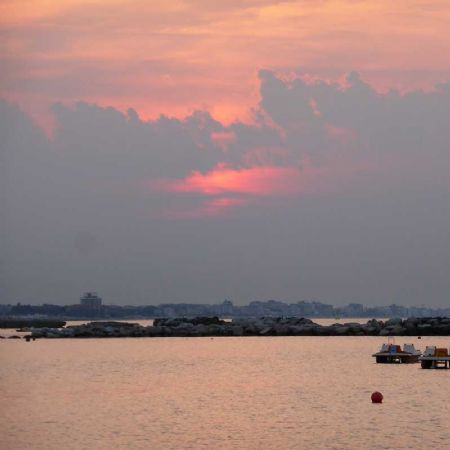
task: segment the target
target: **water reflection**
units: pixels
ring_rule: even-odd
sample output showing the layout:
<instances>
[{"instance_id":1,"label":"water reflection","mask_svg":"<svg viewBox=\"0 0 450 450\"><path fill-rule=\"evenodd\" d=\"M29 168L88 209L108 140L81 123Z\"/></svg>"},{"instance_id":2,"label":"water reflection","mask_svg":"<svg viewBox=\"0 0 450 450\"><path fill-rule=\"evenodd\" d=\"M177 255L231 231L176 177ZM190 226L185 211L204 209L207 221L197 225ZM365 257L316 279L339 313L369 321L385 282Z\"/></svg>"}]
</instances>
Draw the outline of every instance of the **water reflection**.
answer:
<instances>
[{"instance_id":1,"label":"water reflection","mask_svg":"<svg viewBox=\"0 0 450 450\"><path fill-rule=\"evenodd\" d=\"M450 439L448 398L450 394L449 371L424 371L417 365L392 366L376 365L370 355L379 348L384 338L376 337L239 337L235 338L156 338L68 340L43 340L31 342L4 340L0 342L0 391L5 407L1 408L0 431L5 449L80 449L143 448L166 449L313 449L445 448ZM425 337L420 342L421 348L432 343L449 347L449 338ZM374 405L369 401L372 390L381 390L385 399L383 405Z\"/></svg>"}]
</instances>

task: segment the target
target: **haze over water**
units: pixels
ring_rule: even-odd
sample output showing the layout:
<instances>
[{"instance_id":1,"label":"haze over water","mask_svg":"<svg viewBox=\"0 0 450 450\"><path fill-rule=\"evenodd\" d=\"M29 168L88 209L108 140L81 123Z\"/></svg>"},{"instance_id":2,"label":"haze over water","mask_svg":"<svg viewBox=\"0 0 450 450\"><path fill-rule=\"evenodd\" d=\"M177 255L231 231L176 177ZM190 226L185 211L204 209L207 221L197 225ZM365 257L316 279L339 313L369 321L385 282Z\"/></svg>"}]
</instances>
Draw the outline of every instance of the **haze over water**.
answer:
<instances>
[{"instance_id":1,"label":"haze over water","mask_svg":"<svg viewBox=\"0 0 450 450\"><path fill-rule=\"evenodd\" d=\"M3 449L160 449L415 449L446 449L450 440L449 407L450 383L448 371L422 370L419 365L376 365L371 356L386 338L375 337L247 337L243 338L166 338L38 340L27 344L23 341L0 341L0 390L2 401L0 416L0 431ZM422 349L427 345L450 346L450 338L424 336L421 340L406 338ZM384 393L384 404L371 404L370 396L375 389Z\"/></svg>"}]
</instances>

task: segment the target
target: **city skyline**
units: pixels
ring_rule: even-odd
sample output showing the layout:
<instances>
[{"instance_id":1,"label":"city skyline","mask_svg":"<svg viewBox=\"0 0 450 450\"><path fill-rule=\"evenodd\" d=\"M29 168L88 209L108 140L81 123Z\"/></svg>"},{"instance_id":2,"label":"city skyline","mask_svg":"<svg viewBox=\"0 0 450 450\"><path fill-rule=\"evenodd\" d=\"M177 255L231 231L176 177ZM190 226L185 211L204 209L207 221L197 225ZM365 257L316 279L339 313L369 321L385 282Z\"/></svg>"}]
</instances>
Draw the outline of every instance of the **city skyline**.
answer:
<instances>
[{"instance_id":1,"label":"city skyline","mask_svg":"<svg viewBox=\"0 0 450 450\"><path fill-rule=\"evenodd\" d=\"M22 304L8 305L0 304L0 317L57 318L70 320L75 319L143 319L163 317L175 318L180 317L211 317L215 316L224 318L239 317L313 317L338 319L343 318L368 318L431 317L435 316L446 317L450 316L450 308L431 308L424 305L418 306L404 306L393 304L384 306L376 305L365 305L358 303L351 303L339 306L317 301L284 302L279 300L251 301L243 305L236 305L228 299L218 303L165 303L157 305L148 304L139 306L128 304L115 305L104 303L102 298L95 293L87 292L80 299L79 303L64 305L53 304L48 302L38 305Z\"/></svg>"}]
</instances>

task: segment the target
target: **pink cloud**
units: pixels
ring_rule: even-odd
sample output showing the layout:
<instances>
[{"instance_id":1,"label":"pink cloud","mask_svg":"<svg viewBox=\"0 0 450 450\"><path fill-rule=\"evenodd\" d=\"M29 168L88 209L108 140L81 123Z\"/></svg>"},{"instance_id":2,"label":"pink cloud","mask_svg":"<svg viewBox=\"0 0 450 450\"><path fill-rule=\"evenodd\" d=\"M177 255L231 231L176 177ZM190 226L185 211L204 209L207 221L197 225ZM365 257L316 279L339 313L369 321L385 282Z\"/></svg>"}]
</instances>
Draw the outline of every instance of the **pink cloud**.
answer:
<instances>
[{"instance_id":1,"label":"pink cloud","mask_svg":"<svg viewBox=\"0 0 450 450\"><path fill-rule=\"evenodd\" d=\"M206 217L216 217L221 216L228 212L231 209L238 206L242 206L248 203L248 199L228 197L222 197L220 198L214 198L204 201L197 207L186 209L179 209L167 210L163 212L162 217L168 219L192 219Z\"/></svg>"},{"instance_id":2,"label":"pink cloud","mask_svg":"<svg viewBox=\"0 0 450 450\"><path fill-rule=\"evenodd\" d=\"M256 202L260 199L290 197L296 196L310 190L314 185L313 180L318 178L320 172L306 163L304 168L267 166L235 169L223 165L219 165L211 171L205 174L195 171L185 178L180 180L168 179L162 179L145 184L153 190L171 193L175 195L185 195L189 194L199 196L200 205L187 208L180 208L164 211L162 217L169 219L184 219L204 217L214 217L223 215L232 209Z\"/></svg>"},{"instance_id":3,"label":"pink cloud","mask_svg":"<svg viewBox=\"0 0 450 450\"><path fill-rule=\"evenodd\" d=\"M211 171L205 174L196 171L186 178L182 180L162 180L157 183L157 188L164 191L178 193L196 193L208 196L218 196L228 194L241 194L249 196L261 196L265 197L282 196L288 196L300 193L305 187L303 171L292 167L255 167L237 170L220 165Z\"/></svg>"}]
</instances>

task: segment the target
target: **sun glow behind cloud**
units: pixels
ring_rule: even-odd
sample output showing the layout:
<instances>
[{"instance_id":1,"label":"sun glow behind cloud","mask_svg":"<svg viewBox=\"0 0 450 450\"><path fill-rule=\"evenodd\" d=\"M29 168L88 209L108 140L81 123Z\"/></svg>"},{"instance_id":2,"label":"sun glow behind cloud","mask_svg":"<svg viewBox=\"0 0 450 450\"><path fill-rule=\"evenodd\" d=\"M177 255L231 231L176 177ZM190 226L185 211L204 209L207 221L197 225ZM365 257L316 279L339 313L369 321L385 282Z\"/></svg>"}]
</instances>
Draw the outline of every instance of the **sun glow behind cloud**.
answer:
<instances>
[{"instance_id":1,"label":"sun glow behind cloud","mask_svg":"<svg viewBox=\"0 0 450 450\"><path fill-rule=\"evenodd\" d=\"M220 166L210 172L202 175L200 172L195 172L185 180L180 181L166 182L165 188L170 192L185 193L200 193L206 195L217 195L231 193L255 196L283 196L296 194L300 192L302 188L301 179L301 173L297 168L269 167L256 167L239 170L234 170L224 166Z\"/></svg>"},{"instance_id":2,"label":"sun glow behind cloud","mask_svg":"<svg viewBox=\"0 0 450 450\"><path fill-rule=\"evenodd\" d=\"M163 215L169 218L183 218L221 215L231 208L250 204L259 199L276 198L287 198L297 196L314 190L314 181L324 174L325 170L318 170L307 164L302 169L294 167L277 167L269 166L234 169L221 164L205 174L195 171L185 178L180 180L160 179L151 181L145 184L152 190L181 195L198 195L202 204L191 209L183 209L175 211L165 211Z\"/></svg>"},{"instance_id":3,"label":"sun glow behind cloud","mask_svg":"<svg viewBox=\"0 0 450 450\"><path fill-rule=\"evenodd\" d=\"M312 96L302 107L307 115L299 121L295 104L282 114L292 115L292 124L277 124L276 117L265 117L278 132L280 142L266 148L264 143L242 147L231 124L235 122L253 124L261 109L262 98L256 72L261 68L277 69L279 80L305 81L312 86L325 80L337 80L350 69L357 69L376 91L395 86L405 90L418 86L425 88L450 73L450 63L440 56L450 51L450 34L446 27L450 14L450 5L443 0L416 3L362 0L358 1L334 0L319 2L296 0L281 2L267 0L238 2L221 1L210 3L186 0L145 2L89 0L42 1L38 2L7 0L0 7L0 25L4 38L0 51L6 69L2 75L0 95L21 105L50 130L52 124L47 107L54 102L69 103L83 99L101 106L112 106L125 113L130 106L138 110L141 120L157 119L160 114L184 118L196 110L208 111L220 122L219 129L210 132L210 139L223 153L226 162L231 148L240 155L238 164L217 161L214 168L193 170L183 178L163 178L152 182L158 189L179 196L204 196L197 213L212 216L260 199L299 196L329 179L329 169L306 163L308 158L295 156L297 149L315 148L314 153L332 154L339 147L337 159L332 165L334 172L347 173L360 164L342 163L345 151L355 147L358 137L356 132L322 118L321 106ZM298 138L290 125L303 126L302 119L311 120L309 142ZM292 141L286 148L286 136L292 131Z\"/></svg>"}]
</instances>

